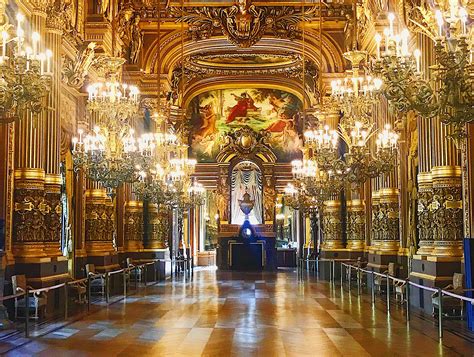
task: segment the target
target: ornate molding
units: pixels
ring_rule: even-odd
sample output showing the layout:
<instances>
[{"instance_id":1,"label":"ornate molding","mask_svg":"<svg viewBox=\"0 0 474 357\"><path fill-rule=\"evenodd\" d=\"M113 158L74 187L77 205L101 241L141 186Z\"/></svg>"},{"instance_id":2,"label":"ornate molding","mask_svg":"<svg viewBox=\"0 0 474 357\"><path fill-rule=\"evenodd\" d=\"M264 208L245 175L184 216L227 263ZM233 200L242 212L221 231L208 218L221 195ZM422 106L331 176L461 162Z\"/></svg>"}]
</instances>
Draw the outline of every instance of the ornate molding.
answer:
<instances>
[{"instance_id":1,"label":"ornate molding","mask_svg":"<svg viewBox=\"0 0 474 357\"><path fill-rule=\"evenodd\" d=\"M216 157L217 162L225 162L228 157L232 156L236 156L243 160L252 158L257 154L265 156L268 162L276 162L276 157L267 142L270 134L263 130L257 133L247 126L241 128L232 132L227 132L224 140L219 153Z\"/></svg>"},{"instance_id":2,"label":"ornate molding","mask_svg":"<svg viewBox=\"0 0 474 357\"><path fill-rule=\"evenodd\" d=\"M182 9L179 7L170 7L169 12L171 16L175 17L177 22L186 22L189 26L189 34L193 40L199 40L209 38L219 31L232 43L237 46L243 48L247 48L252 46L260 40L267 31L280 38L292 39L296 37L299 31L298 26L299 22L304 21L309 21L314 18L318 8L314 6L305 9L287 6L276 7L264 6L256 6L247 0L239 0L235 5L228 7L195 7Z\"/></svg>"},{"instance_id":3,"label":"ornate molding","mask_svg":"<svg viewBox=\"0 0 474 357\"><path fill-rule=\"evenodd\" d=\"M74 61L69 58L63 55L63 62L62 71L61 75L63 83L76 89L80 89L83 85L86 77L90 68L94 62L94 58L95 50L96 43L90 42L87 46L83 46L79 50Z\"/></svg>"},{"instance_id":4,"label":"ornate molding","mask_svg":"<svg viewBox=\"0 0 474 357\"><path fill-rule=\"evenodd\" d=\"M51 210L47 200L45 199L43 190L33 187L15 188L15 194L13 234L14 242L26 243L33 242L45 242L45 216L49 214Z\"/></svg>"}]
</instances>

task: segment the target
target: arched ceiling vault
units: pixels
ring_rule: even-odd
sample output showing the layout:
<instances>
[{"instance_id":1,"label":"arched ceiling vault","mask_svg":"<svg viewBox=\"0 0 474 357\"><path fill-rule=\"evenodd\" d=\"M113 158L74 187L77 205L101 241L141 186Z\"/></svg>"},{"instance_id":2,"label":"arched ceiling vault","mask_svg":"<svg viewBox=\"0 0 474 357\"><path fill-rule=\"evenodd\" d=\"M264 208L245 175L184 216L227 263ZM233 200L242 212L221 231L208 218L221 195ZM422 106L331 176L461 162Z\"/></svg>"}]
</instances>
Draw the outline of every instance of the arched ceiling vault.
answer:
<instances>
[{"instance_id":1,"label":"arched ceiling vault","mask_svg":"<svg viewBox=\"0 0 474 357\"><path fill-rule=\"evenodd\" d=\"M301 39L293 40L274 38L264 38L249 49L239 49L232 45L223 36L197 41L188 41L184 43L184 57L206 54L225 53L258 53L272 54L286 53L303 56L303 43ZM319 34L316 30L308 31L305 39L304 52L305 59L314 62L317 66L321 68L322 73L335 73L343 71L344 67L344 61L341 48L335 39L329 35L323 33L322 48L322 67L320 63L319 45L320 47ZM171 74L172 71L181 60L181 35L179 31L174 31L169 33L161 39L161 64L160 73L165 74ZM144 63L144 68L146 73L158 73L157 48L158 41L156 39L149 47L145 54Z\"/></svg>"}]
</instances>

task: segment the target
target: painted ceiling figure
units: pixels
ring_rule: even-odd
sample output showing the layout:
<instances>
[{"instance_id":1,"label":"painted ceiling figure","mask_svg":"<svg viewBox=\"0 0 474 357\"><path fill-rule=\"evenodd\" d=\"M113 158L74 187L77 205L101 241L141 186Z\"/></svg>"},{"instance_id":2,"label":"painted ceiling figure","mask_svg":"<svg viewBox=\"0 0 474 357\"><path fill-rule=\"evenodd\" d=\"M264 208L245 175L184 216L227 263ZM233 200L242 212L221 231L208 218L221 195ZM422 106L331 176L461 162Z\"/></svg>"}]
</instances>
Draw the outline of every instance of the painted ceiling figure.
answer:
<instances>
[{"instance_id":1,"label":"painted ceiling figure","mask_svg":"<svg viewBox=\"0 0 474 357\"><path fill-rule=\"evenodd\" d=\"M232 93L232 95L238 103L234 107L230 108L230 111L227 117L226 123L230 123L234 121L238 117L246 117L248 110L258 110L259 108L254 105L254 101L250 95L249 96L247 92L243 92L240 96L238 96Z\"/></svg>"}]
</instances>

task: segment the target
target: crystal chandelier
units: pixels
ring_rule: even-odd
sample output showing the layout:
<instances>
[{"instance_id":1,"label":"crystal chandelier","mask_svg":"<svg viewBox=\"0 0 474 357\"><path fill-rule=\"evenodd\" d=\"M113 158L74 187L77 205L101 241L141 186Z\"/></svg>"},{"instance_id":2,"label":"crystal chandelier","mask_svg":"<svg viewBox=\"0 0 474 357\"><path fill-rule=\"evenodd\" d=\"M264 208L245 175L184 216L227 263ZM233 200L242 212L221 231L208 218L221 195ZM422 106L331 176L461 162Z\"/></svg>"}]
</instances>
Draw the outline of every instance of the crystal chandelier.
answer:
<instances>
[{"instance_id":1,"label":"crystal chandelier","mask_svg":"<svg viewBox=\"0 0 474 357\"><path fill-rule=\"evenodd\" d=\"M366 121L370 119L372 114L372 109L378 98L382 84L382 80L373 76L364 74L361 68L361 62L367 58L367 53L363 51L353 51L344 53L344 57L352 64L352 68L346 72L346 77L342 80L335 80L331 82L331 90L332 88L331 98L333 102L343 114L344 118L353 122L357 120L362 121Z\"/></svg>"},{"instance_id":2,"label":"crystal chandelier","mask_svg":"<svg viewBox=\"0 0 474 357\"><path fill-rule=\"evenodd\" d=\"M424 117L428 118L437 116L445 124L452 125L454 129L450 135L458 145L465 136L465 124L474 121L474 84L473 41L472 30L468 24L468 15L466 10L458 5L457 0L451 0L447 11L436 10L431 25L430 37L434 38L435 64L427 75L430 79L425 79L421 69L421 53L418 49L411 53L408 48L409 32L406 28L399 33L394 33L393 24L395 17L392 13L388 14L389 28L384 29L384 36L376 35L377 51L377 59L374 66L374 72L383 76L384 80L383 91L392 106L397 110L405 112L414 110Z\"/></svg>"},{"instance_id":3,"label":"crystal chandelier","mask_svg":"<svg viewBox=\"0 0 474 357\"><path fill-rule=\"evenodd\" d=\"M0 58L0 124L9 123L21 119L22 114L28 112L31 116L40 114L45 107L44 99L47 95L50 89L52 72L52 57L53 53L49 50L41 52L40 34L34 31L29 39L25 39L25 31L22 26L25 19L22 14L17 14L16 18L17 22L16 30L7 22L0 27L1 37L2 54ZM0 14L3 19L7 19L6 13ZM15 37L11 37L14 33Z\"/></svg>"},{"instance_id":4,"label":"crystal chandelier","mask_svg":"<svg viewBox=\"0 0 474 357\"><path fill-rule=\"evenodd\" d=\"M120 68L125 62L125 59L118 57L104 57L98 60L97 68L104 73L104 78L97 82L90 84L87 89L88 93L87 109L92 113L97 113L102 120L107 121L113 121L126 122L138 114L140 93L137 87L120 82L119 78Z\"/></svg>"},{"instance_id":5,"label":"crystal chandelier","mask_svg":"<svg viewBox=\"0 0 474 357\"><path fill-rule=\"evenodd\" d=\"M383 130L379 132L375 144L375 150L373 154L370 147L370 140L376 132L375 125L367 120L365 122L348 120L343 117L340 122L338 131L329 129L327 125L320 129L305 131L305 145L313 154L314 159L322 172L333 187L347 183L362 184L368 179L377 177L392 170L396 162L398 135L391 128L390 124L386 124ZM339 155L339 138L341 137L349 150L343 155Z\"/></svg>"},{"instance_id":6,"label":"crystal chandelier","mask_svg":"<svg viewBox=\"0 0 474 357\"><path fill-rule=\"evenodd\" d=\"M101 183L103 187L107 189L108 193L112 194L117 187L126 182L133 182L137 180L137 167L149 165L150 161L155 149L155 144L146 134L137 139L133 130L128 126L100 126L96 125L92 132L85 135L82 129L78 130L79 138L73 138L73 157L74 165L76 169L80 168L84 169L87 178Z\"/></svg>"}]
</instances>

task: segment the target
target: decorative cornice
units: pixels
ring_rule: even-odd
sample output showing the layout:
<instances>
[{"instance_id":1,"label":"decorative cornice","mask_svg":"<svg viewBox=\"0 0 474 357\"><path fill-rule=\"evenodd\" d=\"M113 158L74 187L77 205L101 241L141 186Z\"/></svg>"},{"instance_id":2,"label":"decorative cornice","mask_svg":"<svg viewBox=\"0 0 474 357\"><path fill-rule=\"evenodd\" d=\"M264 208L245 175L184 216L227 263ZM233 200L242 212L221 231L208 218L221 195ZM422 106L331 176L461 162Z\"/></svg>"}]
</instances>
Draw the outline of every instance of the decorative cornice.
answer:
<instances>
[{"instance_id":1,"label":"decorative cornice","mask_svg":"<svg viewBox=\"0 0 474 357\"><path fill-rule=\"evenodd\" d=\"M351 12L350 6L329 4L328 7L324 7L321 14L318 6L312 6L307 8L288 6L256 6L247 1L239 1L238 4L228 7L188 7L184 9L171 6L169 10L170 16L176 18L176 22L186 22L189 27L188 31L193 40L207 39L214 35L222 33L230 42L239 47L246 48L253 46L267 33L279 38L293 39L297 37L300 31L298 27L300 22L316 20L321 16L342 17Z\"/></svg>"}]
</instances>

